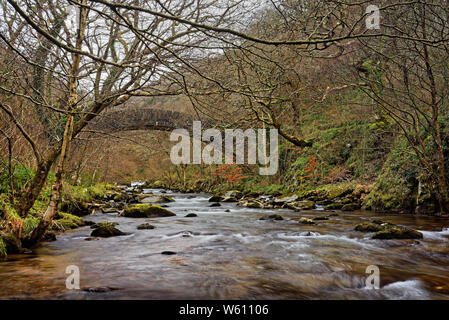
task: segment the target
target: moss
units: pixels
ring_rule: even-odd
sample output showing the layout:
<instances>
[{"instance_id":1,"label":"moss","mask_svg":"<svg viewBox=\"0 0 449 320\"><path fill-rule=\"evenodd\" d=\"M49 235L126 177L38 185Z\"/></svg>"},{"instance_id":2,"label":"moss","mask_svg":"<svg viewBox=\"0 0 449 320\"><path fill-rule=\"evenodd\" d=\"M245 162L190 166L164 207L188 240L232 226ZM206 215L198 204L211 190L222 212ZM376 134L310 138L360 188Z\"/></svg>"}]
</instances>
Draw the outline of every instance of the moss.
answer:
<instances>
[{"instance_id":1,"label":"moss","mask_svg":"<svg viewBox=\"0 0 449 320\"><path fill-rule=\"evenodd\" d=\"M115 227L115 226L120 224L116 222L100 222L98 223L97 223L91 226L91 229L93 229L105 227L107 228L108 227Z\"/></svg>"},{"instance_id":2,"label":"moss","mask_svg":"<svg viewBox=\"0 0 449 320\"><path fill-rule=\"evenodd\" d=\"M148 230L156 228L154 226L147 223L143 224L142 224L138 226L137 227L138 230Z\"/></svg>"},{"instance_id":3,"label":"moss","mask_svg":"<svg viewBox=\"0 0 449 320\"><path fill-rule=\"evenodd\" d=\"M24 219L23 228L23 235L25 236L29 234L38 225L41 219L39 218L41 217L36 217L29 215Z\"/></svg>"},{"instance_id":4,"label":"moss","mask_svg":"<svg viewBox=\"0 0 449 320\"><path fill-rule=\"evenodd\" d=\"M371 222L363 222L365 223L358 224L355 228L354 230L356 231L363 232L376 232L380 231L384 229L384 227L379 224Z\"/></svg>"},{"instance_id":5,"label":"moss","mask_svg":"<svg viewBox=\"0 0 449 320\"><path fill-rule=\"evenodd\" d=\"M172 212L166 209L159 206L154 205L142 204L136 204L134 205L128 206L124 211L122 215L126 217L138 218L153 217L163 217L174 216L176 215Z\"/></svg>"},{"instance_id":6,"label":"moss","mask_svg":"<svg viewBox=\"0 0 449 320\"><path fill-rule=\"evenodd\" d=\"M57 231L63 231L75 229L79 227L87 225L86 224L86 222L81 218L71 214L63 212L59 212L61 213L58 213L58 219L53 220L51 225L51 229Z\"/></svg>"},{"instance_id":7,"label":"moss","mask_svg":"<svg viewBox=\"0 0 449 320\"><path fill-rule=\"evenodd\" d=\"M423 234L421 232L408 228L396 226L392 226L394 227L389 227L384 230L379 231L371 238L376 239L380 239L384 240L391 239L421 239L423 238Z\"/></svg>"}]
</instances>

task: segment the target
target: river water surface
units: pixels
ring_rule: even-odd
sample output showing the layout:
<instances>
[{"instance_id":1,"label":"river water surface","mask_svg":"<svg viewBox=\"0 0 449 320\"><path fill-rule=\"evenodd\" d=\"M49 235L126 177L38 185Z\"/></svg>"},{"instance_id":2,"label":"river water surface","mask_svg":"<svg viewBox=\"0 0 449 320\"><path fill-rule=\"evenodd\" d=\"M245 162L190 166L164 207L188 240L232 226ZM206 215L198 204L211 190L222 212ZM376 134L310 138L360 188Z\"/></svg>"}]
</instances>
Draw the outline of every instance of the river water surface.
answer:
<instances>
[{"instance_id":1,"label":"river water surface","mask_svg":"<svg viewBox=\"0 0 449 320\"><path fill-rule=\"evenodd\" d=\"M58 235L57 241L44 244L30 255L10 255L7 261L0 262L0 299L24 298L29 299L449 299L449 219L425 216L376 214L369 212L339 212L337 216L310 226L297 223L300 216L311 218L329 213L317 210L297 212L286 209L269 210L242 208L233 203L223 203L221 207L209 207L208 195L175 193L167 192L177 201L167 204L177 217L150 219L137 219L118 217L116 213L96 214L85 218L96 222L114 221L120 224L116 227L130 235L87 241L92 229L85 227ZM371 240L369 234L353 231L356 224L375 218L417 229L424 233L424 240ZM74 264L80 268L81 290L67 290L65 268ZM371 264L380 268L380 290L365 289L366 269ZM262 215L280 213L285 221L259 221ZM155 226L154 230L136 230L138 225L147 222ZM114 289L107 292L90 292L85 288L109 287ZM162 251L174 251L176 255L161 255ZM196 213L199 217L185 218L187 213ZM161 190L145 190L156 194Z\"/></svg>"}]
</instances>

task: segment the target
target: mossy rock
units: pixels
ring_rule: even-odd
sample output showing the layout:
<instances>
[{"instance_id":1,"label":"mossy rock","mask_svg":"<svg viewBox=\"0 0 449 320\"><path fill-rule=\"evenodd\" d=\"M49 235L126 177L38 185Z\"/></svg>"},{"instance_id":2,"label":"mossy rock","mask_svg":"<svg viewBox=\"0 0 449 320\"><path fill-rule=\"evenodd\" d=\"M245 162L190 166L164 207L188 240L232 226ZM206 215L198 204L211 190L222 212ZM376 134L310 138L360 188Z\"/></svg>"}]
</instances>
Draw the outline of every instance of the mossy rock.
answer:
<instances>
[{"instance_id":1,"label":"mossy rock","mask_svg":"<svg viewBox=\"0 0 449 320\"><path fill-rule=\"evenodd\" d=\"M330 219L326 216L320 216L316 217L312 220L317 221L323 221L328 220Z\"/></svg>"},{"instance_id":2,"label":"mossy rock","mask_svg":"<svg viewBox=\"0 0 449 320\"><path fill-rule=\"evenodd\" d=\"M286 207L297 211L302 210L310 210L316 208L315 202L307 200L301 200L303 201L298 201L290 202L286 204Z\"/></svg>"},{"instance_id":3,"label":"mossy rock","mask_svg":"<svg viewBox=\"0 0 449 320\"><path fill-rule=\"evenodd\" d=\"M301 224L311 225L315 225L316 223L312 220L308 218L302 217L297 221Z\"/></svg>"},{"instance_id":4,"label":"mossy rock","mask_svg":"<svg viewBox=\"0 0 449 320\"><path fill-rule=\"evenodd\" d=\"M154 229L156 228L152 225L148 223L143 223L145 224L142 224L138 226L137 227L138 230L147 230Z\"/></svg>"},{"instance_id":5,"label":"mossy rock","mask_svg":"<svg viewBox=\"0 0 449 320\"><path fill-rule=\"evenodd\" d=\"M385 229L384 228L381 224L379 224L371 222L365 222L357 225L356 226L354 230L356 231L363 232L377 232Z\"/></svg>"},{"instance_id":6,"label":"mossy rock","mask_svg":"<svg viewBox=\"0 0 449 320\"><path fill-rule=\"evenodd\" d=\"M420 232L414 229L397 226L392 226L394 227L388 227L383 230L377 232L373 235L372 239L380 239L384 240L393 239L422 239L424 235Z\"/></svg>"},{"instance_id":7,"label":"mossy rock","mask_svg":"<svg viewBox=\"0 0 449 320\"><path fill-rule=\"evenodd\" d=\"M342 205L344 206L340 209L343 211L355 211L360 209L360 205L352 203L353 204L348 204Z\"/></svg>"},{"instance_id":8,"label":"mossy rock","mask_svg":"<svg viewBox=\"0 0 449 320\"><path fill-rule=\"evenodd\" d=\"M74 200L66 200L61 203L60 208L61 211L66 212L79 217L88 215L90 214L90 210L87 205L86 203L80 201Z\"/></svg>"},{"instance_id":9,"label":"mossy rock","mask_svg":"<svg viewBox=\"0 0 449 320\"><path fill-rule=\"evenodd\" d=\"M116 222L98 222L98 223L91 225L91 229L95 229L103 227L114 227L120 224Z\"/></svg>"},{"instance_id":10,"label":"mossy rock","mask_svg":"<svg viewBox=\"0 0 449 320\"><path fill-rule=\"evenodd\" d=\"M113 226L102 226L93 230L91 234L92 237L105 237L103 238L118 236L125 235L125 233L124 233Z\"/></svg>"},{"instance_id":11,"label":"mossy rock","mask_svg":"<svg viewBox=\"0 0 449 320\"><path fill-rule=\"evenodd\" d=\"M121 215L125 217L136 218L147 218L164 217L177 216L172 212L159 206L154 205L142 204L137 204L126 207Z\"/></svg>"},{"instance_id":12,"label":"mossy rock","mask_svg":"<svg viewBox=\"0 0 449 320\"><path fill-rule=\"evenodd\" d=\"M283 195L278 197L274 199L274 203L277 204L281 204L294 202L294 201L298 200L299 196L296 194L286 194L288 195Z\"/></svg>"},{"instance_id":13,"label":"mossy rock","mask_svg":"<svg viewBox=\"0 0 449 320\"><path fill-rule=\"evenodd\" d=\"M338 210L342 209L343 205L343 204L339 202L335 202L330 204L329 204L325 206L325 210Z\"/></svg>"},{"instance_id":14,"label":"mossy rock","mask_svg":"<svg viewBox=\"0 0 449 320\"><path fill-rule=\"evenodd\" d=\"M261 217L259 220L273 220L280 221L285 219L281 216L282 215L277 214L272 214L274 215L269 215Z\"/></svg>"},{"instance_id":15,"label":"mossy rock","mask_svg":"<svg viewBox=\"0 0 449 320\"><path fill-rule=\"evenodd\" d=\"M51 225L50 229L54 231L63 231L75 229L86 225L86 224L85 220L75 215L69 213L63 212L59 212L57 217L60 219L54 219Z\"/></svg>"}]
</instances>

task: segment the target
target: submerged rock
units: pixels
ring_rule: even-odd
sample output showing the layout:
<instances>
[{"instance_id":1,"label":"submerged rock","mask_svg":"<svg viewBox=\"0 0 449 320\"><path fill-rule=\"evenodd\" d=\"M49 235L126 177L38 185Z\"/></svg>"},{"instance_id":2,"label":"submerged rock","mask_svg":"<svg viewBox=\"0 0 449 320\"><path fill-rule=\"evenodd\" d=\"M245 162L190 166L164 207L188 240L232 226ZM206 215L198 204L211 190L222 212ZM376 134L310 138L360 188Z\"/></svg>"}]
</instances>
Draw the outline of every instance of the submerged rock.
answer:
<instances>
[{"instance_id":1,"label":"submerged rock","mask_svg":"<svg viewBox=\"0 0 449 320\"><path fill-rule=\"evenodd\" d=\"M138 226L137 227L138 230L148 230L156 228L152 225L148 223L143 223L145 224L142 224Z\"/></svg>"},{"instance_id":2,"label":"submerged rock","mask_svg":"<svg viewBox=\"0 0 449 320\"><path fill-rule=\"evenodd\" d=\"M302 217L297 221L301 224L302 224L312 225L317 224L312 220L308 218Z\"/></svg>"},{"instance_id":3,"label":"submerged rock","mask_svg":"<svg viewBox=\"0 0 449 320\"><path fill-rule=\"evenodd\" d=\"M269 215L261 217L259 220L275 220L277 221L284 220L282 216L278 214L272 214L274 215Z\"/></svg>"},{"instance_id":4,"label":"submerged rock","mask_svg":"<svg viewBox=\"0 0 449 320\"><path fill-rule=\"evenodd\" d=\"M161 217L165 217L176 216L173 212L159 206L146 204L134 204L125 208L121 215L125 217L136 218L148 218Z\"/></svg>"},{"instance_id":5,"label":"submerged rock","mask_svg":"<svg viewBox=\"0 0 449 320\"><path fill-rule=\"evenodd\" d=\"M164 251L160 253L163 255L175 255L176 253L177 252L169 251Z\"/></svg>"},{"instance_id":6,"label":"submerged rock","mask_svg":"<svg viewBox=\"0 0 449 320\"><path fill-rule=\"evenodd\" d=\"M193 213L190 213L185 216L186 217L197 217L197 214Z\"/></svg>"},{"instance_id":7,"label":"submerged rock","mask_svg":"<svg viewBox=\"0 0 449 320\"><path fill-rule=\"evenodd\" d=\"M320 216L316 217L312 220L319 221L329 220L329 218L325 216Z\"/></svg>"}]
</instances>

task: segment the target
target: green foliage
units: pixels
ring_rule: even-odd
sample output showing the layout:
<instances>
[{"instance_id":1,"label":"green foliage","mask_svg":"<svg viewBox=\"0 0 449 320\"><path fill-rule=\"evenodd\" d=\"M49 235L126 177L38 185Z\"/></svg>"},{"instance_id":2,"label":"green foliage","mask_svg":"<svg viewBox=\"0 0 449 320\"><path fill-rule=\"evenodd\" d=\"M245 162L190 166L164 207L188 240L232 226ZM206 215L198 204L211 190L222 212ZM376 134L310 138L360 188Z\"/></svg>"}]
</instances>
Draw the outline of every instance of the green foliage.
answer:
<instances>
[{"instance_id":1,"label":"green foliage","mask_svg":"<svg viewBox=\"0 0 449 320\"><path fill-rule=\"evenodd\" d=\"M2 238L0 238L0 258L8 257L7 256L6 246Z\"/></svg>"},{"instance_id":2,"label":"green foliage","mask_svg":"<svg viewBox=\"0 0 449 320\"><path fill-rule=\"evenodd\" d=\"M23 232L22 237L26 236L32 232L37 226L41 219L40 218L29 215L24 219L23 228Z\"/></svg>"},{"instance_id":3,"label":"green foliage","mask_svg":"<svg viewBox=\"0 0 449 320\"><path fill-rule=\"evenodd\" d=\"M30 180L34 177L34 171L27 167L21 164L13 163L12 169L13 175L13 185L15 190L22 190L23 187L27 185ZM0 193L9 193L9 182L8 165L8 161L6 160L4 161L0 161L1 174L0 175Z\"/></svg>"}]
</instances>

